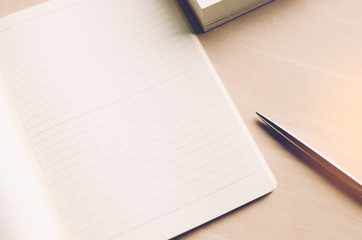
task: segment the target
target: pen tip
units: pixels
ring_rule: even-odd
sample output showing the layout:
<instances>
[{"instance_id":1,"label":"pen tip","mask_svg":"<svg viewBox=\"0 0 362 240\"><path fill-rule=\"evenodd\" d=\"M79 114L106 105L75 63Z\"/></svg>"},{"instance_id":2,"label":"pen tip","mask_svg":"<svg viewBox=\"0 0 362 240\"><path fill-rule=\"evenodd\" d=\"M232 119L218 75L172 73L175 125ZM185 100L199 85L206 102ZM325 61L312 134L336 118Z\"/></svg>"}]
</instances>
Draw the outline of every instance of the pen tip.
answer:
<instances>
[{"instance_id":1,"label":"pen tip","mask_svg":"<svg viewBox=\"0 0 362 240\"><path fill-rule=\"evenodd\" d=\"M260 119L264 121L265 121L268 119L265 117L261 114L257 112L255 112Z\"/></svg>"}]
</instances>

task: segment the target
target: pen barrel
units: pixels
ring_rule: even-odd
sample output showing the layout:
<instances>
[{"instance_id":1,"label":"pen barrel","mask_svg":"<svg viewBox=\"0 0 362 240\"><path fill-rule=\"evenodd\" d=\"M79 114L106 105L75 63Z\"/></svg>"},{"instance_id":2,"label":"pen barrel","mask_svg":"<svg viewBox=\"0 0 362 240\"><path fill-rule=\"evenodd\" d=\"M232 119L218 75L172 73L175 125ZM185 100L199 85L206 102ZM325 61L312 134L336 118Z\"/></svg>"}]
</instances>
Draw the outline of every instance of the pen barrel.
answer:
<instances>
[{"instance_id":1,"label":"pen barrel","mask_svg":"<svg viewBox=\"0 0 362 240\"><path fill-rule=\"evenodd\" d=\"M266 124L277 132L299 149L307 155L317 163L321 168L334 177L340 181L334 181L334 184L338 186L347 193L352 196L362 205L362 185L360 181L345 170L332 161L327 158L307 144L300 139L293 135L288 131L284 129L266 117L258 113L257 114Z\"/></svg>"},{"instance_id":2,"label":"pen barrel","mask_svg":"<svg viewBox=\"0 0 362 240\"><path fill-rule=\"evenodd\" d=\"M326 157L314 150L310 147L298 139L294 138L296 139L292 141L298 141L298 143L292 143L296 146L314 160L318 164L324 169L340 180L340 182L335 182L335 184L339 185L342 189L357 197L358 201L362 204L362 186L361 182L345 170Z\"/></svg>"}]
</instances>

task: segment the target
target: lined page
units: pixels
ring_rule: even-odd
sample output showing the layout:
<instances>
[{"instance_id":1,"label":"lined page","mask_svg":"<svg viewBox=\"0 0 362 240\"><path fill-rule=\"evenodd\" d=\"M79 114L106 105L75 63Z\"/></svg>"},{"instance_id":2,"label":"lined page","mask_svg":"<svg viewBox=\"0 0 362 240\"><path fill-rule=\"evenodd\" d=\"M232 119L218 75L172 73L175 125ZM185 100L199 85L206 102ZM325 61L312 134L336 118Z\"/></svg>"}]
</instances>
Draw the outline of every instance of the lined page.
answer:
<instances>
[{"instance_id":1,"label":"lined page","mask_svg":"<svg viewBox=\"0 0 362 240\"><path fill-rule=\"evenodd\" d=\"M134 1L130 0L52 1L18 15L4 19L0 26L0 67L6 79L6 84L47 184L69 239L166 239L190 229L271 191L273 184L269 174L236 115L199 47L188 30L174 2L165 0Z\"/></svg>"},{"instance_id":2,"label":"lined page","mask_svg":"<svg viewBox=\"0 0 362 240\"><path fill-rule=\"evenodd\" d=\"M8 110L5 105L5 101L0 93L0 188L0 239L5 240L17 240L60 239L57 231L49 208L48 208L31 166L26 156L25 151L15 127L11 120Z\"/></svg>"}]
</instances>

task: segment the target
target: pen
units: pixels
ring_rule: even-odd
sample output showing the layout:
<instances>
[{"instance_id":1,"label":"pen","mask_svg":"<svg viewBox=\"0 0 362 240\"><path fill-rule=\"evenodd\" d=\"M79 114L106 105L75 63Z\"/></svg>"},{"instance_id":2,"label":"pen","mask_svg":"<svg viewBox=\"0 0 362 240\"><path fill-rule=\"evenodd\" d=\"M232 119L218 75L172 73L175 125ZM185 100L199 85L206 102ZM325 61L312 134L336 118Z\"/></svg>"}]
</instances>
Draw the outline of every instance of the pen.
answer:
<instances>
[{"instance_id":1,"label":"pen","mask_svg":"<svg viewBox=\"0 0 362 240\"><path fill-rule=\"evenodd\" d=\"M360 181L345 170L329 159L321 154L306 143L292 134L288 131L266 117L261 114L257 112L255 113L270 127L290 142L311 158L323 168L325 169L347 186L349 187L353 194L357 196L359 202L362 203L362 185Z\"/></svg>"}]
</instances>

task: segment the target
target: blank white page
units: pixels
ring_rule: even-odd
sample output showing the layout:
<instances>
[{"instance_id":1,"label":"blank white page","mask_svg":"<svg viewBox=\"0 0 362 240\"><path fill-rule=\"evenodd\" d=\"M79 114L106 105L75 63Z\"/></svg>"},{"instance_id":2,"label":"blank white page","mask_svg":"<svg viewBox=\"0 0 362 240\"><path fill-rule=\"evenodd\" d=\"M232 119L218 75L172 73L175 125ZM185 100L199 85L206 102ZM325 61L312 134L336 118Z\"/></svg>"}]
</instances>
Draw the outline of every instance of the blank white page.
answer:
<instances>
[{"instance_id":1,"label":"blank white page","mask_svg":"<svg viewBox=\"0 0 362 240\"><path fill-rule=\"evenodd\" d=\"M12 121L4 100L0 92L0 240L30 240L49 239L56 240L60 239L52 216L41 190L35 175L26 155L24 146L22 144L20 138Z\"/></svg>"},{"instance_id":2,"label":"blank white page","mask_svg":"<svg viewBox=\"0 0 362 240\"><path fill-rule=\"evenodd\" d=\"M5 77L8 89L40 168L56 205L56 212L63 223L68 239L166 239L186 231L271 191L275 186L274 180L196 39L189 31L174 1L164 0L135 1L131 0L50 1L50 2L4 19L0 23L0 67Z\"/></svg>"}]
</instances>

